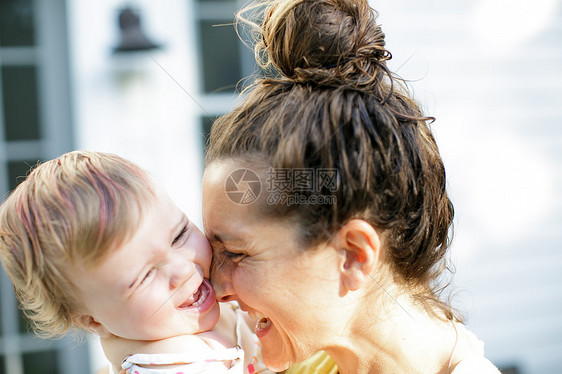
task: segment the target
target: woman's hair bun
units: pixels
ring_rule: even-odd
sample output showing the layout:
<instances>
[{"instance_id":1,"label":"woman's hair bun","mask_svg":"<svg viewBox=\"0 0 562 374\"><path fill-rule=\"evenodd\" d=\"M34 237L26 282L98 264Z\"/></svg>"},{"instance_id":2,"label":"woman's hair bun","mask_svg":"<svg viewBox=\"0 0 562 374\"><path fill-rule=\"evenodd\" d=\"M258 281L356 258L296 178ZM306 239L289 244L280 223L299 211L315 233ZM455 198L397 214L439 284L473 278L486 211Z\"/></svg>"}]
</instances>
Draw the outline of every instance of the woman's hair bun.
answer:
<instances>
[{"instance_id":1,"label":"woman's hair bun","mask_svg":"<svg viewBox=\"0 0 562 374\"><path fill-rule=\"evenodd\" d=\"M376 13L368 4L366 0L275 0L267 5L264 13L260 31L260 39L256 46L256 55L262 66L272 65L286 78L302 83L309 82L328 85L349 84L363 86L374 83L381 72L381 67L386 71L383 61L390 58L390 54L385 48L384 34L376 21Z\"/></svg>"}]
</instances>

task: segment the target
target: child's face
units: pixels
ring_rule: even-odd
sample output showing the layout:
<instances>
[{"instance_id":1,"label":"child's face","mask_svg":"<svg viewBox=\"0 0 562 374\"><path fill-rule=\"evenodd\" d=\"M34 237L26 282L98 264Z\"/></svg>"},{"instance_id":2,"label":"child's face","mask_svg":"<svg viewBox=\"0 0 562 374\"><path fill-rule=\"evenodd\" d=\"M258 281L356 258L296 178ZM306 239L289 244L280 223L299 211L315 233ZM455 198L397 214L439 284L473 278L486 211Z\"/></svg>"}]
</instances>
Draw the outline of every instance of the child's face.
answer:
<instances>
[{"instance_id":1,"label":"child's face","mask_svg":"<svg viewBox=\"0 0 562 374\"><path fill-rule=\"evenodd\" d=\"M184 334L192 334L212 329L219 318L219 307L215 300L215 293L208 282L211 259L211 249L205 237L196 226L192 224L163 191L157 191L156 202L143 212L143 218L138 229L128 241L108 254L101 264L91 269L78 264L70 272L70 280L76 285L85 309L78 322L103 337L112 334L123 338L135 340L156 340Z\"/></svg>"}]
</instances>

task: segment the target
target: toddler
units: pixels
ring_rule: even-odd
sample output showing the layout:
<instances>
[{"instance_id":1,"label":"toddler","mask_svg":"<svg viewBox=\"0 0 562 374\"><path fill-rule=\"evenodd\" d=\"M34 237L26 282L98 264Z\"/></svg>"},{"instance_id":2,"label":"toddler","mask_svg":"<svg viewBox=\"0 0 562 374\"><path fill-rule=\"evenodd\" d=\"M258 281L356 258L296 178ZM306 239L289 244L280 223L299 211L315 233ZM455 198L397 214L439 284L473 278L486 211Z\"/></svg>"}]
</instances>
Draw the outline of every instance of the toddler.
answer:
<instances>
[{"instance_id":1,"label":"toddler","mask_svg":"<svg viewBox=\"0 0 562 374\"><path fill-rule=\"evenodd\" d=\"M164 191L138 166L115 155L84 151L67 153L56 159L43 163L33 170L0 207L0 254L5 271L11 279L25 313L37 334L46 337L62 336L75 326L99 335L113 373L257 373L269 372L260 361L259 342L245 322L242 312L233 304L219 305L208 280L212 256L211 248L205 237L174 204Z\"/></svg>"}]
</instances>

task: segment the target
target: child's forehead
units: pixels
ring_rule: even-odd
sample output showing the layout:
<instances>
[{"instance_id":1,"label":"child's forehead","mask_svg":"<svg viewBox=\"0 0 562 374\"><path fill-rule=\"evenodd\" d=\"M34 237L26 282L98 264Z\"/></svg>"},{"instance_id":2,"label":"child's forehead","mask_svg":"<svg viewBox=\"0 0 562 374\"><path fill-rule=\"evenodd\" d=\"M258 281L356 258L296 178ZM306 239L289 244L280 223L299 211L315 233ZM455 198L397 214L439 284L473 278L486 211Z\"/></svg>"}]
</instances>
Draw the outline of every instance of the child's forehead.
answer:
<instances>
[{"instance_id":1,"label":"child's forehead","mask_svg":"<svg viewBox=\"0 0 562 374\"><path fill-rule=\"evenodd\" d=\"M151 241L141 242L145 239L147 233L150 233L149 237L159 237L162 235L169 235L174 232L177 231L182 222L187 220L187 216L178 208L163 188L159 187L154 189L154 195L149 199L145 199L139 202L138 206L133 206L124 218L130 220L129 224L123 225L124 229L116 235L113 241L105 252L110 255L133 240L137 241L142 240L138 244L149 244ZM144 236L140 238L137 236Z\"/></svg>"},{"instance_id":2,"label":"child's forehead","mask_svg":"<svg viewBox=\"0 0 562 374\"><path fill-rule=\"evenodd\" d=\"M162 250L167 250L165 244L171 241L181 228L189 222L187 216L176 206L163 189L160 189L153 200L143 205L141 211L134 214L139 214L140 219L135 220L135 224L128 226L126 231L121 232L104 252L102 256L95 261L88 263L82 260L76 262L73 271L75 277L82 277L81 283L88 283L97 279L109 280L125 288L130 282L130 278L144 263L148 263L161 255Z\"/></svg>"},{"instance_id":3,"label":"child's forehead","mask_svg":"<svg viewBox=\"0 0 562 374\"><path fill-rule=\"evenodd\" d=\"M82 251L77 257L78 261L82 263L85 269L94 270L102 266L121 248L134 240L136 245L146 245L151 240L153 236L168 235L177 229L181 222L187 220L186 216L174 203L163 188L154 183L151 193L136 197L124 205L124 211L119 214L116 221L111 223L114 227L108 228L103 247L96 251L96 256L89 256L90 253Z\"/></svg>"}]
</instances>

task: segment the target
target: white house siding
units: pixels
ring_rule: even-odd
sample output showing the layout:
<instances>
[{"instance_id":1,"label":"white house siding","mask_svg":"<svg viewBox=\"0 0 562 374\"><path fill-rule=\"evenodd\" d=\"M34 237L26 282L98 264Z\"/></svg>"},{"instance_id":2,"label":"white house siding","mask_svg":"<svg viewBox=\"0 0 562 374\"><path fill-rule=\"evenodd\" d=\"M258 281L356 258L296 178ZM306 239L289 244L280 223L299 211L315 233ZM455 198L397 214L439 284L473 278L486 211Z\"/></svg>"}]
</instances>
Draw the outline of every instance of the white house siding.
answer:
<instances>
[{"instance_id":1,"label":"white house siding","mask_svg":"<svg viewBox=\"0 0 562 374\"><path fill-rule=\"evenodd\" d=\"M469 326L486 344L487 355L498 365L518 366L520 373L531 374L562 373L562 212L562 1L524 1L482 0L476 1L379 1L371 2L380 10L380 20L387 35L388 47L394 56L392 66L402 77L410 80L415 93L424 103L428 113L438 118L433 127L447 168L449 190L456 208L455 231L452 252L457 271L452 291L457 294L456 303L466 314Z\"/></svg>"},{"instance_id":2,"label":"white house siding","mask_svg":"<svg viewBox=\"0 0 562 374\"><path fill-rule=\"evenodd\" d=\"M202 138L199 123L199 117L202 110L190 96L197 96L198 78L194 26L190 2L182 0L125 2L116 0L89 1L68 0L69 36L74 103L74 121L76 128L76 148L117 153L139 164L150 172L156 181L162 184L178 205L197 225L201 225ZM112 51L119 41L117 22L118 12L125 3L129 3L140 11L143 30L154 41L163 45L160 50L123 56L113 55ZM97 339L93 336L90 340L92 363L91 373L107 364Z\"/></svg>"},{"instance_id":3,"label":"white house siding","mask_svg":"<svg viewBox=\"0 0 562 374\"><path fill-rule=\"evenodd\" d=\"M562 373L562 230L562 167L562 5L560 0L461 0L457 1L379 0L371 3L380 13L379 19L387 36L388 48L394 56L390 67L408 80L429 114L438 118L433 127L447 168L449 188L456 210L456 233L452 251L457 270L452 290L457 293L456 303L468 316L468 326L485 342L488 356L499 366L517 365L523 374ZM179 205L200 224L200 190L202 141L199 118L228 110L232 104L232 97L201 95L201 72L195 16L196 3L185 0L158 2L139 0L133 3L141 9L146 33L166 46L143 61L124 61L111 55L110 50L117 42L116 17L121 1L107 0L92 2L68 0L69 30L76 130L78 147L116 152L139 163L150 171L170 192Z\"/></svg>"}]
</instances>

